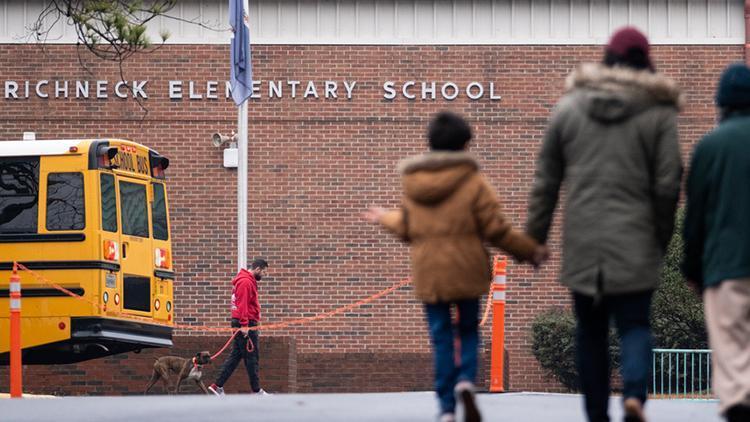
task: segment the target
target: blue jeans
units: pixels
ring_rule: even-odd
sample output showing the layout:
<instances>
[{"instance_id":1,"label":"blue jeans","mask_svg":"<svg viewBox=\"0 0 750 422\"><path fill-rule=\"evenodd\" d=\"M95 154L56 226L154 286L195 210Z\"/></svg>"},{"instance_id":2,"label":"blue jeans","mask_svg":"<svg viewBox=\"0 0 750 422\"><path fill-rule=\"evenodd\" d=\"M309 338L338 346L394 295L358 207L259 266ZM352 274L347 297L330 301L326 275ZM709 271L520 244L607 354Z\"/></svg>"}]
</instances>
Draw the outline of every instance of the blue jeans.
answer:
<instances>
[{"instance_id":1,"label":"blue jeans","mask_svg":"<svg viewBox=\"0 0 750 422\"><path fill-rule=\"evenodd\" d=\"M440 403L441 413L451 413L455 412L456 403L454 393L454 388L458 381L468 381L475 383L477 371L477 358L479 341L478 324L479 299L470 299L449 303L425 304L425 310L433 348L435 383L435 389ZM460 365L457 366L454 348L454 330L460 339ZM455 304L458 310L458 323L454 326L451 319L451 304Z\"/></svg>"},{"instance_id":2,"label":"blue jeans","mask_svg":"<svg viewBox=\"0 0 750 422\"><path fill-rule=\"evenodd\" d=\"M592 297L573 293L577 321L576 346L576 358L581 388L585 397L585 406L589 422L609 422L608 409L610 386L609 337L610 318L613 318L620 338L621 356L621 374L623 382L623 398L637 398L642 402L646 402L653 344L650 325L650 308L653 291L602 297L597 301Z\"/></svg>"}]
</instances>

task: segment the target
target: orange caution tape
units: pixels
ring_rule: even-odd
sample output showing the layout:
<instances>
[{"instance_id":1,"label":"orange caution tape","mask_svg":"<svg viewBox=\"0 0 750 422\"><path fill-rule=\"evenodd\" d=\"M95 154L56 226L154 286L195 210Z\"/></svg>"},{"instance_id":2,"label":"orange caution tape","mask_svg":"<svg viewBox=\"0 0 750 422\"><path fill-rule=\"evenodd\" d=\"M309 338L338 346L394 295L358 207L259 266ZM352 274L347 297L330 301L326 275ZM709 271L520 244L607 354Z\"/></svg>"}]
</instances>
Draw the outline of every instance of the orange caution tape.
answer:
<instances>
[{"instance_id":1,"label":"orange caution tape","mask_svg":"<svg viewBox=\"0 0 750 422\"><path fill-rule=\"evenodd\" d=\"M504 258L501 262L496 255L493 259L492 270L493 268L493 284L494 282L494 276L502 272L504 274L506 270L507 261ZM485 309L482 320L479 325L484 326L488 319L492 305L493 289L493 285L488 293Z\"/></svg>"},{"instance_id":2,"label":"orange caution tape","mask_svg":"<svg viewBox=\"0 0 750 422\"><path fill-rule=\"evenodd\" d=\"M294 325L299 325L318 321L338 315L352 310L379 299L411 283L411 279L404 279L383 290L368 297L339 308L307 317L298 318L280 322L260 325L249 327L250 330L279 330ZM69 296L87 303L95 307L108 316L122 317L132 320L137 320L147 323L154 323L152 319L107 309L106 305L83 297L63 287L28 268L21 263L17 263L18 268L30 274L39 281L52 287L64 293ZM220 327L189 325L175 323L171 326L176 329L181 329L195 331L220 332L234 332L226 344L215 354L210 359L215 359L225 350L240 331L230 327ZM486 301L486 306L480 326L484 326L488 319L492 305L492 291L490 291Z\"/></svg>"},{"instance_id":3,"label":"orange caution tape","mask_svg":"<svg viewBox=\"0 0 750 422\"><path fill-rule=\"evenodd\" d=\"M402 287L411 283L411 279L404 279L381 291L368 297L345 306L311 316L293 319L276 323L265 324L249 327L252 330L276 330L288 327L292 325L300 325L305 323L318 321L344 313L374 301L397 290ZM108 316L118 316L127 318L133 320L138 320L149 323L153 323L153 320L144 317L127 314L117 311L107 310L107 306L83 297L61 286L29 269L22 264L18 263L18 268L29 273L39 281L44 283L64 293L69 296L88 303L95 307ZM188 325L174 323L172 328L199 331L220 332L235 331L230 327L219 327Z\"/></svg>"},{"instance_id":4,"label":"orange caution tape","mask_svg":"<svg viewBox=\"0 0 750 422\"><path fill-rule=\"evenodd\" d=\"M479 325L484 326L488 319L492 305L492 291L491 289L486 300L486 304L485 309L483 316Z\"/></svg>"}]
</instances>

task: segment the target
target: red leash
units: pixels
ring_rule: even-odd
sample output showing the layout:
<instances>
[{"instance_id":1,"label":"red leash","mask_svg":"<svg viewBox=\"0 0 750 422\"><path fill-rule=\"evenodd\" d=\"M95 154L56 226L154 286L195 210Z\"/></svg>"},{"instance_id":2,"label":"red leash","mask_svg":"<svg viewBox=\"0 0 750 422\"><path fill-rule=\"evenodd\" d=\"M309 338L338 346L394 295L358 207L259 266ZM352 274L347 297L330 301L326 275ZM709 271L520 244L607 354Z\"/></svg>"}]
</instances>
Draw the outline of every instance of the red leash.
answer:
<instances>
[{"instance_id":1,"label":"red leash","mask_svg":"<svg viewBox=\"0 0 750 422\"><path fill-rule=\"evenodd\" d=\"M224 352L232 342L237 335L242 330L236 330L230 337L223 347L219 351L209 358L213 360ZM247 337L246 352L251 353L256 349L249 335Z\"/></svg>"}]
</instances>

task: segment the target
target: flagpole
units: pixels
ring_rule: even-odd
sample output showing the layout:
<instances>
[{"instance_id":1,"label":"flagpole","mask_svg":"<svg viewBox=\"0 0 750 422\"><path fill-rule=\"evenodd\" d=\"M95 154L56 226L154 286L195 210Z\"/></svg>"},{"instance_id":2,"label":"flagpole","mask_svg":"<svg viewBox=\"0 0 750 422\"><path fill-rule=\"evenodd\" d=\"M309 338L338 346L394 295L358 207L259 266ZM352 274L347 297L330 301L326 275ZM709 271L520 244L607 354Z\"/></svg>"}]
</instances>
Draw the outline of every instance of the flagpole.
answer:
<instances>
[{"instance_id":1,"label":"flagpole","mask_svg":"<svg viewBox=\"0 0 750 422\"><path fill-rule=\"evenodd\" d=\"M230 76L233 101L238 105L238 125L237 138L238 158L237 175L238 179L237 188L237 263L238 271L247 268L247 247L248 167L247 145L248 141L248 99L252 94L252 68L250 56L249 0L229 0L229 19L233 34L230 44Z\"/></svg>"},{"instance_id":2,"label":"flagpole","mask_svg":"<svg viewBox=\"0 0 750 422\"><path fill-rule=\"evenodd\" d=\"M247 153L248 133L247 129L248 121L248 101L244 100L238 109L238 137L237 141L238 149L238 185L237 189L238 207L238 221L237 225L238 231L237 235L238 271L247 268L247 246L248 190L248 160Z\"/></svg>"}]
</instances>

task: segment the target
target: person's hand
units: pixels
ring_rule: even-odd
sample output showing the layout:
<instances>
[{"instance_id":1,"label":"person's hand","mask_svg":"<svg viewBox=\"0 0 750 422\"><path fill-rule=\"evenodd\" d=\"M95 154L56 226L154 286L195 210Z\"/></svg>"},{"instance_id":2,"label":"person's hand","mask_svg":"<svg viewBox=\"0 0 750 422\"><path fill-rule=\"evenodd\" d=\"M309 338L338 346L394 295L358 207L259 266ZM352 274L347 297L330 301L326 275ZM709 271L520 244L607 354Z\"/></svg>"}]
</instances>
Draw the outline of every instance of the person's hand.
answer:
<instances>
[{"instance_id":1,"label":"person's hand","mask_svg":"<svg viewBox=\"0 0 750 422\"><path fill-rule=\"evenodd\" d=\"M248 337L250 329L250 327L241 327L240 330L242 333L244 337Z\"/></svg>"},{"instance_id":2,"label":"person's hand","mask_svg":"<svg viewBox=\"0 0 750 422\"><path fill-rule=\"evenodd\" d=\"M549 257L549 248L545 245L538 245L535 249L531 259L531 264L536 268L542 265Z\"/></svg>"},{"instance_id":3,"label":"person's hand","mask_svg":"<svg viewBox=\"0 0 750 422\"><path fill-rule=\"evenodd\" d=\"M688 286L694 294L700 298L701 296L701 292L699 284L695 281L688 278L687 283Z\"/></svg>"},{"instance_id":4,"label":"person's hand","mask_svg":"<svg viewBox=\"0 0 750 422\"><path fill-rule=\"evenodd\" d=\"M373 223L378 223L383 216L386 212L385 208L377 207L370 207L366 212L362 213L362 217L367 220Z\"/></svg>"}]
</instances>

